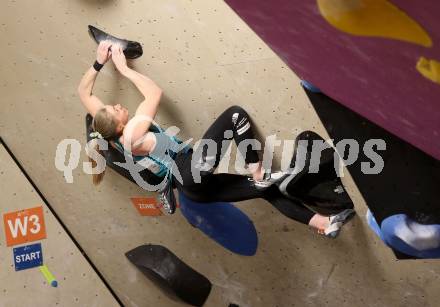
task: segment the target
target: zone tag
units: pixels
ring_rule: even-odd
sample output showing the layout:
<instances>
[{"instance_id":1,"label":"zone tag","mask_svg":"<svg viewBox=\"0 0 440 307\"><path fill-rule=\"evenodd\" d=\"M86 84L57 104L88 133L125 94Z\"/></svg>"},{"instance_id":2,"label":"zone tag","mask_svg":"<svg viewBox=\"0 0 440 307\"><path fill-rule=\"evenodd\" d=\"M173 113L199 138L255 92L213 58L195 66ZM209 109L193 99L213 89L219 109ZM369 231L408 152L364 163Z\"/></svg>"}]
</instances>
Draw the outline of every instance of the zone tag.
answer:
<instances>
[{"instance_id":1,"label":"zone tag","mask_svg":"<svg viewBox=\"0 0 440 307\"><path fill-rule=\"evenodd\" d=\"M162 213L159 207L155 198L136 197L132 197L131 200L133 204L141 216L158 216L162 215Z\"/></svg>"},{"instance_id":2,"label":"zone tag","mask_svg":"<svg viewBox=\"0 0 440 307\"><path fill-rule=\"evenodd\" d=\"M3 216L4 226L7 246L12 246L28 242L44 239L46 238L46 232L44 220L43 207L38 207L12 212L6 213Z\"/></svg>"}]
</instances>

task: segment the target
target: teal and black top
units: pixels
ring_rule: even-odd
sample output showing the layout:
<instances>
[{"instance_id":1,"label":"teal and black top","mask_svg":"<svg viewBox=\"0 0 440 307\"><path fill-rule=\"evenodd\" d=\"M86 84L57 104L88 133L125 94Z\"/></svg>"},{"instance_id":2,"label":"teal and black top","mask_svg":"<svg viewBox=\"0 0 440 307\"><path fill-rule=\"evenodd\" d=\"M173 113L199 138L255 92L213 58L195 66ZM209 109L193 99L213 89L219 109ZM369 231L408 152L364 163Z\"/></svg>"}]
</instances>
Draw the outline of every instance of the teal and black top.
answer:
<instances>
[{"instance_id":1,"label":"teal and black top","mask_svg":"<svg viewBox=\"0 0 440 307\"><path fill-rule=\"evenodd\" d=\"M189 151L190 147L189 145L182 145L182 141L175 137L167 135L163 129L155 125L152 125L149 131L155 135L156 139L156 144L154 150L147 155L144 156L132 155L134 161L140 164L149 170L157 176L164 177L169 173L172 161L176 158L177 153L181 151L185 153ZM118 151L122 153L128 153L118 139L115 139L114 142Z\"/></svg>"}]
</instances>

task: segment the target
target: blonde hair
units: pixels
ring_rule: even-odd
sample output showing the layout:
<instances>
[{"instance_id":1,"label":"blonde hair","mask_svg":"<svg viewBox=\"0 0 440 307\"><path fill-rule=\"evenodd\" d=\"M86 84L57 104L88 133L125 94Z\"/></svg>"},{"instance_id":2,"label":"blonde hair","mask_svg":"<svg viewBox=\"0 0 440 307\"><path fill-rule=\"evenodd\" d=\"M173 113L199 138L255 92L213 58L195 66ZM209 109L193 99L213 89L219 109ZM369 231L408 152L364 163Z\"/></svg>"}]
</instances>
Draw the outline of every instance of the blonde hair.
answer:
<instances>
[{"instance_id":1,"label":"blonde hair","mask_svg":"<svg viewBox=\"0 0 440 307\"><path fill-rule=\"evenodd\" d=\"M112 139L118 136L117 129L118 124L113 115L108 112L105 107L97 111L93 119L92 123L92 127L94 131L99 133L102 137L107 140ZM101 173L92 175L93 184L98 185L102 181L105 174L105 166L104 169ZM96 138L91 141L92 148L102 156L105 154L100 150ZM91 162L93 168L96 168L97 164L96 160L89 157L89 161Z\"/></svg>"}]
</instances>

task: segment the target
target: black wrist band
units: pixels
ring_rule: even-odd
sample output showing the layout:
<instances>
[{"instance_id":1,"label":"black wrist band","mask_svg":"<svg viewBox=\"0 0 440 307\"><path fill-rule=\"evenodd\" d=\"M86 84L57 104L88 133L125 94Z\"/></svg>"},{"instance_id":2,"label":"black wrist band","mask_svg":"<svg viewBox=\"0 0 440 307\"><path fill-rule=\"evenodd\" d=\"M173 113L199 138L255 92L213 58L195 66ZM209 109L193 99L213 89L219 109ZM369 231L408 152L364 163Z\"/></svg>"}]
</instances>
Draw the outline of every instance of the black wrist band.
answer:
<instances>
[{"instance_id":1,"label":"black wrist band","mask_svg":"<svg viewBox=\"0 0 440 307\"><path fill-rule=\"evenodd\" d=\"M101 64L97 61L95 61L94 65L93 63L93 68L98 72L101 70L104 65L105 64Z\"/></svg>"}]
</instances>

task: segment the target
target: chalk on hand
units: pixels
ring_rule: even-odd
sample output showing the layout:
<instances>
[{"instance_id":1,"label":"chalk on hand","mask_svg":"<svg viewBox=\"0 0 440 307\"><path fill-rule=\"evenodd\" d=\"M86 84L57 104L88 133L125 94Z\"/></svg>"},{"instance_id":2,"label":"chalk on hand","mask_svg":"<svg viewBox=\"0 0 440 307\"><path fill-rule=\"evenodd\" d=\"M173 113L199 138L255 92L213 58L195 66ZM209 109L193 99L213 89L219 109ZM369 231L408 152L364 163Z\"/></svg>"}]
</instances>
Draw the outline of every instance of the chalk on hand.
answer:
<instances>
[{"instance_id":1,"label":"chalk on hand","mask_svg":"<svg viewBox=\"0 0 440 307\"><path fill-rule=\"evenodd\" d=\"M44 276L48 283L49 284L53 287L57 287L57 280L56 282L55 278L49 270L47 266L45 265L39 267L40 270Z\"/></svg>"}]
</instances>

